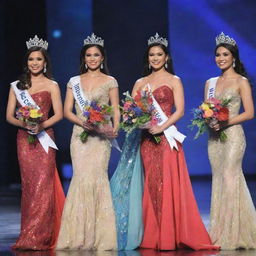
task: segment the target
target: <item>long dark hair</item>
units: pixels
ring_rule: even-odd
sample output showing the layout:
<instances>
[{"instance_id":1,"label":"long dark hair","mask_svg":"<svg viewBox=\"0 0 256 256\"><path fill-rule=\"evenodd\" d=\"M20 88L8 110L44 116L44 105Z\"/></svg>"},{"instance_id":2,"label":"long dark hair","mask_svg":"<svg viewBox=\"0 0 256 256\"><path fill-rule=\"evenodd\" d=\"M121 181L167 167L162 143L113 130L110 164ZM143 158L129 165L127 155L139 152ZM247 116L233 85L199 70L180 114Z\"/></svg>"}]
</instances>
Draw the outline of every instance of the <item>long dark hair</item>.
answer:
<instances>
[{"instance_id":1,"label":"long dark hair","mask_svg":"<svg viewBox=\"0 0 256 256\"><path fill-rule=\"evenodd\" d=\"M88 70L85 66L85 55L87 50L92 47L96 47L101 53L103 57L103 63L102 61L103 67L104 68L100 69L101 72L107 75L109 75L109 71L107 65L107 58L105 50L101 45L95 44L87 44L89 45L84 45L81 50L80 55L80 75L85 73L89 71Z\"/></svg>"},{"instance_id":2,"label":"long dark hair","mask_svg":"<svg viewBox=\"0 0 256 256\"><path fill-rule=\"evenodd\" d=\"M221 43L217 45L215 49L215 56L217 52L217 50L219 47L223 47L230 51L232 55L235 60L235 65L234 69L236 73L240 74L241 76L246 77L249 81L248 75L243 64L240 59L239 53L239 49L238 49L237 45L233 45L225 43Z\"/></svg>"},{"instance_id":3,"label":"long dark hair","mask_svg":"<svg viewBox=\"0 0 256 256\"><path fill-rule=\"evenodd\" d=\"M147 76L151 74L152 72L152 68L149 68L149 63L148 58L150 49L155 46L157 46L161 48L168 57L167 62L167 69L165 66L165 70L171 74L175 75L174 71L173 64L171 56L168 51L167 47L165 45L158 43L153 43L148 46L144 55L144 63L143 76Z\"/></svg>"},{"instance_id":4,"label":"long dark hair","mask_svg":"<svg viewBox=\"0 0 256 256\"><path fill-rule=\"evenodd\" d=\"M26 53L24 57L23 72L23 74L19 77L19 81L17 84L18 89L22 90L29 89L31 86L31 74L27 64L28 63L28 59L31 53L37 51L41 52L45 60L46 64L46 72L42 74L49 79L52 79L52 74L51 63L50 58L47 51L44 48L36 46L32 46L34 47L29 48Z\"/></svg>"}]
</instances>

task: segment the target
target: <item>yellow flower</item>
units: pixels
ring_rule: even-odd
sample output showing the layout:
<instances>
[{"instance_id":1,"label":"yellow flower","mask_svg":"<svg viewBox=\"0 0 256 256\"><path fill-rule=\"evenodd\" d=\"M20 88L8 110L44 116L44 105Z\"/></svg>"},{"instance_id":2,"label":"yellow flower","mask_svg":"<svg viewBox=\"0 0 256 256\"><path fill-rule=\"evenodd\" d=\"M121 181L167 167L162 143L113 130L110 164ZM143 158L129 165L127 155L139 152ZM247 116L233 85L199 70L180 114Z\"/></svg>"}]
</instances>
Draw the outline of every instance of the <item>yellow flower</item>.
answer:
<instances>
[{"instance_id":1,"label":"yellow flower","mask_svg":"<svg viewBox=\"0 0 256 256\"><path fill-rule=\"evenodd\" d=\"M42 117L42 113L37 110L39 109L33 109L31 110L30 111L30 117L33 118L37 118Z\"/></svg>"},{"instance_id":2,"label":"yellow flower","mask_svg":"<svg viewBox=\"0 0 256 256\"><path fill-rule=\"evenodd\" d=\"M201 104L200 108L205 111L210 109L208 104L204 103L202 104Z\"/></svg>"}]
</instances>

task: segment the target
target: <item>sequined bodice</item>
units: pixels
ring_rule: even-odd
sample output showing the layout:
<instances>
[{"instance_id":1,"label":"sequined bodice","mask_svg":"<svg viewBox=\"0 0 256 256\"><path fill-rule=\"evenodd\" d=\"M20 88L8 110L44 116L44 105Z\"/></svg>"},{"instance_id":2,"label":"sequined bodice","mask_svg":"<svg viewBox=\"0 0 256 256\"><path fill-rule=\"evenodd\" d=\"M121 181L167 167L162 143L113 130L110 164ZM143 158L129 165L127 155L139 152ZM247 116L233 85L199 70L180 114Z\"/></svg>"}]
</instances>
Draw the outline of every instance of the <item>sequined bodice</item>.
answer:
<instances>
[{"instance_id":1,"label":"sequined bodice","mask_svg":"<svg viewBox=\"0 0 256 256\"><path fill-rule=\"evenodd\" d=\"M109 104L109 90L112 88L117 87L117 85L116 80L110 80L96 88L91 91L87 91L83 90L84 95L87 99L91 101L94 100L103 105L104 104ZM75 107L77 115L81 118L83 119L82 111L80 109L77 103L75 103Z\"/></svg>"},{"instance_id":2,"label":"sequined bodice","mask_svg":"<svg viewBox=\"0 0 256 256\"><path fill-rule=\"evenodd\" d=\"M47 91L41 91L36 93L35 93L31 95L31 96L35 102L40 108L40 109L43 114L42 121L47 120L48 118L49 112L51 108L52 104L51 98L51 94Z\"/></svg>"},{"instance_id":3,"label":"sequined bodice","mask_svg":"<svg viewBox=\"0 0 256 256\"><path fill-rule=\"evenodd\" d=\"M153 91L153 94L156 100L166 115L169 116L171 115L172 108L174 103L173 93L171 89L166 85L162 85Z\"/></svg>"},{"instance_id":4,"label":"sequined bodice","mask_svg":"<svg viewBox=\"0 0 256 256\"><path fill-rule=\"evenodd\" d=\"M32 94L31 95L31 96L35 102L40 108L40 109L43 114L42 118L41 119L42 122L48 119L49 112L51 108L52 104L51 95L48 91L40 91L40 92ZM27 131L23 129L18 129L18 136L23 136L21 137L27 138ZM50 136L53 136L53 132L52 128L47 128L46 130L49 135L50 133ZM18 104L18 107L20 107L20 104Z\"/></svg>"},{"instance_id":5,"label":"sequined bodice","mask_svg":"<svg viewBox=\"0 0 256 256\"><path fill-rule=\"evenodd\" d=\"M231 88L227 88L227 89L222 92L222 93L218 95L219 94L214 95L219 99L231 99L231 101L228 106L230 113L229 112L230 117L233 117L239 114L239 112L241 105L241 99L240 95L235 89Z\"/></svg>"}]
</instances>

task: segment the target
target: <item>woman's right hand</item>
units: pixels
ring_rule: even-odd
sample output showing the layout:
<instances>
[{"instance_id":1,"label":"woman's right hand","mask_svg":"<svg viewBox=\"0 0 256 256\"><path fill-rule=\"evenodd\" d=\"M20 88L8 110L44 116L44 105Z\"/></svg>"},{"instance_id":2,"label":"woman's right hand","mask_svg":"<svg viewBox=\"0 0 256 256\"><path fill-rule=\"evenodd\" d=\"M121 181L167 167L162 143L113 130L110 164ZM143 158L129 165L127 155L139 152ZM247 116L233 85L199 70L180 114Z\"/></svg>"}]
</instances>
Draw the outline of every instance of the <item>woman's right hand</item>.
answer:
<instances>
[{"instance_id":1,"label":"woman's right hand","mask_svg":"<svg viewBox=\"0 0 256 256\"><path fill-rule=\"evenodd\" d=\"M86 121L84 121L82 126L86 131L90 131L94 130L94 129L93 125Z\"/></svg>"}]
</instances>

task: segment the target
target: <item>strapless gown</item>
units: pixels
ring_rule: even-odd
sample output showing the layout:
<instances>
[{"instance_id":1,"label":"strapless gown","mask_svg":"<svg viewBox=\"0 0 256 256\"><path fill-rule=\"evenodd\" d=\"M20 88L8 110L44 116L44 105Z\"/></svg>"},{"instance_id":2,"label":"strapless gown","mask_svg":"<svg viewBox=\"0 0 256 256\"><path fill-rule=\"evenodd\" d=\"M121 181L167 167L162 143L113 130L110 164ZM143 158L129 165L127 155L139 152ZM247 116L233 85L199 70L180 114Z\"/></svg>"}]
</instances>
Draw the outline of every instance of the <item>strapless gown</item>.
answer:
<instances>
[{"instance_id":1,"label":"strapless gown","mask_svg":"<svg viewBox=\"0 0 256 256\"><path fill-rule=\"evenodd\" d=\"M171 149L164 135L161 135L161 140L160 144L156 144L151 135L145 130L142 135L141 152L145 178L143 200L143 213L144 235L140 247L145 248L151 248L161 250L174 250L178 248L191 248L195 250L212 249L218 249L218 246L213 245L202 221L193 192L187 168L182 145L178 143L178 151L175 149ZM166 115L170 117L172 108L174 105L174 98L172 90L168 86L162 85L152 93Z\"/></svg>"},{"instance_id":2,"label":"strapless gown","mask_svg":"<svg viewBox=\"0 0 256 256\"><path fill-rule=\"evenodd\" d=\"M36 140L35 144L29 144L27 140L28 134L25 130L19 128L17 136L17 150L21 176L22 193L21 204L21 229L19 237L15 244L12 248L22 250L46 250L54 248L58 235L60 224L62 210L64 203L64 194L61 185L56 167L55 156L56 152L55 149L49 148L48 154L46 153L38 140ZM50 93L46 91L42 91L31 95L32 97L43 113L43 118L44 120L48 119L48 114L51 108L52 103ZM50 137L54 139L54 133L51 128L46 130Z\"/></svg>"}]
</instances>

